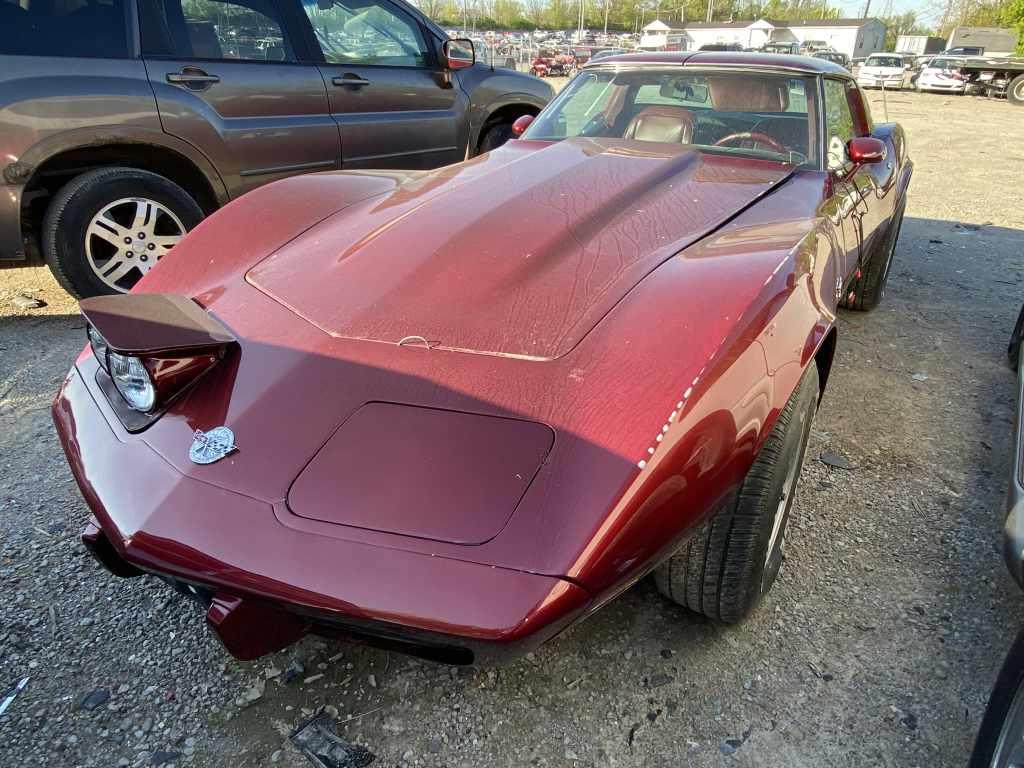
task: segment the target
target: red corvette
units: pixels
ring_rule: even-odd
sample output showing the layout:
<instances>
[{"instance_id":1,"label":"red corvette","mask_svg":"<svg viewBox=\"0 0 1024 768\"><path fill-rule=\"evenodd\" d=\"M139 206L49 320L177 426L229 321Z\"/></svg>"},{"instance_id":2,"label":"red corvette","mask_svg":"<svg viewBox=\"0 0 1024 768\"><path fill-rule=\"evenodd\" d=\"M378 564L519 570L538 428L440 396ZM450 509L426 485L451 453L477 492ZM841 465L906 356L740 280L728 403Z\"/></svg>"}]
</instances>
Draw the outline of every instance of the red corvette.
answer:
<instances>
[{"instance_id":1,"label":"red corvette","mask_svg":"<svg viewBox=\"0 0 1024 768\"><path fill-rule=\"evenodd\" d=\"M836 342L836 306L868 310L881 299L900 226L912 167L900 127L872 123L865 100L847 71L822 59L725 52L615 56L586 67L514 142L466 162L430 172L362 171L300 176L257 189L203 221L130 295L83 300L90 339L58 393L52 412L71 467L93 514L82 540L117 575L155 574L204 603L209 623L231 653L247 659L282 648L308 631L370 643L452 663L469 663L529 649L592 613L650 571L667 597L716 619L737 622L768 592L780 567L785 531L813 414L827 380Z\"/></svg>"}]
</instances>

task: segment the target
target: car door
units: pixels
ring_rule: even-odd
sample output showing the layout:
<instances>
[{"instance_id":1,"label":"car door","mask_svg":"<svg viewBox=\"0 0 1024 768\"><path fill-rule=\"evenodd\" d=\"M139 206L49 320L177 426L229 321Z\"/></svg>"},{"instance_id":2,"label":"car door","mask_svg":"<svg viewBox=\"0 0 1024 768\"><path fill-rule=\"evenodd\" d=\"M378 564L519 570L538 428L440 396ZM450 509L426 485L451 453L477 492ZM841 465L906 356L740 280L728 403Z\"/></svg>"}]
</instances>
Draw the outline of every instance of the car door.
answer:
<instances>
[{"instance_id":1,"label":"car door","mask_svg":"<svg viewBox=\"0 0 1024 768\"><path fill-rule=\"evenodd\" d=\"M869 258L885 245L897 197L896 178L896 158L891 154L882 161L859 166L851 178L858 190L861 202L859 220L861 236L861 262ZM852 80L845 81L848 102L852 112L855 136L873 136L873 126L868 105L863 93ZM893 148L888 140L882 137L892 153Z\"/></svg>"},{"instance_id":2,"label":"car door","mask_svg":"<svg viewBox=\"0 0 1024 768\"><path fill-rule=\"evenodd\" d=\"M327 86L331 113L337 122L341 138L343 166L347 168L435 168L464 158L468 134L468 97L439 64L436 39L411 12L386 0L300 0L312 47Z\"/></svg>"},{"instance_id":3,"label":"car door","mask_svg":"<svg viewBox=\"0 0 1024 768\"><path fill-rule=\"evenodd\" d=\"M856 134L854 119L847 94L846 80L825 78L823 82L825 127L824 145L826 156L826 167L832 178L835 216L839 219L844 251L842 255L836 289L838 299L841 288L846 283L858 264L862 239L860 221L863 211L862 189L857 176L859 169L850 162L847 153L847 144Z\"/></svg>"},{"instance_id":4,"label":"car door","mask_svg":"<svg viewBox=\"0 0 1024 768\"><path fill-rule=\"evenodd\" d=\"M139 9L142 52L164 130L198 147L217 167L232 197L269 181L302 172L340 167L340 143L335 123L329 113L326 88L317 67L297 62L292 33L283 22L273 0L139 0Z\"/></svg>"}]
</instances>

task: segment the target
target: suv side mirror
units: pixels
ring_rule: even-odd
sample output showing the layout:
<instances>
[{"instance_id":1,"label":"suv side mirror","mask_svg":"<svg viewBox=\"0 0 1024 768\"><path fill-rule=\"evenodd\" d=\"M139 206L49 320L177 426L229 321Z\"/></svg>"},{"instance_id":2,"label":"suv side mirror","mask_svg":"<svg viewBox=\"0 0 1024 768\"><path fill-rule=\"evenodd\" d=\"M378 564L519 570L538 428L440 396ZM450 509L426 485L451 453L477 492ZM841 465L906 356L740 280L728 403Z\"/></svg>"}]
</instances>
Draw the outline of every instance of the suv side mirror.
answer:
<instances>
[{"instance_id":1,"label":"suv side mirror","mask_svg":"<svg viewBox=\"0 0 1024 768\"><path fill-rule=\"evenodd\" d=\"M456 70L470 67L476 62L474 43L468 39L451 39L443 42L442 51L447 68L451 70Z\"/></svg>"},{"instance_id":2,"label":"suv side mirror","mask_svg":"<svg viewBox=\"0 0 1024 768\"><path fill-rule=\"evenodd\" d=\"M848 156L850 161L858 165L875 163L880 162L886 158L887 150L885 143L879 139L872 137L857 137L850 140L847 145Z\"/></svg>"},{"instance_id":3,"label":"suv side mirror","mask_svg":"<svg viewBox=\"0 0 1024 768\"><path fill-rule=\"evenodd\" d=\"M531 125L535 118L533 115L526 114L521 116L514 121L511 128L512 132L514 138L519 138L527 129Z\"/></svg>"}]
</instances>

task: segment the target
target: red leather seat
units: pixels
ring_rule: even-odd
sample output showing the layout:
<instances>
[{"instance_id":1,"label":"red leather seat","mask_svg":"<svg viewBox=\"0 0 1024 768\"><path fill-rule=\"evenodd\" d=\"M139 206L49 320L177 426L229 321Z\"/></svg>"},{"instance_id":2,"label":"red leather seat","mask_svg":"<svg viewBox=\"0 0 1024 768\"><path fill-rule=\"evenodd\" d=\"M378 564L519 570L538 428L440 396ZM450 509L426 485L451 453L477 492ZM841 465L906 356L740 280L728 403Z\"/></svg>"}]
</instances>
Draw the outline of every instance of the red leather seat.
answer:
<instances>
[{"instance_id":1,"label":"red leather seat","mask_svg":"<svg viewBox=\"0 0 1024 768\"><path fill-rule=\"evenodd\" d=\"M668 106L651 106L643 109L631 118L622 138L644 141L668 143L691 143L694 129L694 118L692 112L684 108Z\"/></svg>"}]
</instances>

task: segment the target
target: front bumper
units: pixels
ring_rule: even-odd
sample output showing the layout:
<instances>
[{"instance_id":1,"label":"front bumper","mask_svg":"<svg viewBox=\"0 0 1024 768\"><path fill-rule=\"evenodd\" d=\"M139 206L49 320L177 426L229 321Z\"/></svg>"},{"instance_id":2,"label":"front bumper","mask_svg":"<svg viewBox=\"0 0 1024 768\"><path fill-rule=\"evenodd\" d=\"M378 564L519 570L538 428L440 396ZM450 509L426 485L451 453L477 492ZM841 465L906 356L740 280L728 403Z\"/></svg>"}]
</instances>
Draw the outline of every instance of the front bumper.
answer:
<instances>
[{"instance_id":1,"label":"front bumper","mask_svg":"<svg viewBox=\"0 0 1024 768\"><path fill-rule=\"evenodd\" d=\"M940 92L961 93L965 90L965 83L961 82L952 82L928 81L924 82L918 81L919 90Z\"/></svg>"},{"instance_id":2,"label":"front bumper","mask_svg":"<svg viewBox=\"0 0 1024 768\"><path fill-rule=\"evenodd\" d=\"M858 86L862 87L873 88L902 89L903 85L903 77L883 77L861 76L857 79Z\"/></svg>"},{"instance_id":3,"label":"front bumper","mask_svg":"<svg viewBox=\"0 0 1024 768\"><path fill-rule=\"evenodd\" d=\"M1024 392L1024 354L1016 362L1017 380L1016 415L1014 423L1013 454L1011 464L1011 474L1005 504L1005 517L1003 533L1003 553L1006 564L1011 574L1020 586L1024 589L1024 458L1021 453L1024 449ZM1023 324L1018 319L1018 328ZM1020 312L1024 318L1024 308Z\"/></svg>"},{"instance_id":4,"label":"front bumper","mask_svg":"<svg viewBox=\"0 0 1024 768\"><path fill-rule=\"evenodd\" d=\"M493 662L524 653L558 633L586 611L591 595L568 580L310 533L280 524L283 503L265 502L185 477L143 442L107 423L77 367L73 368L53 404L54 421L74 476L94 516L83 532L85 546L112 572L127 576L146 571L165 578L208 605L207 622L231 653L246 660L279 650L308 632L339 637L453 663Z\"/></svg>"}]
</instances>

